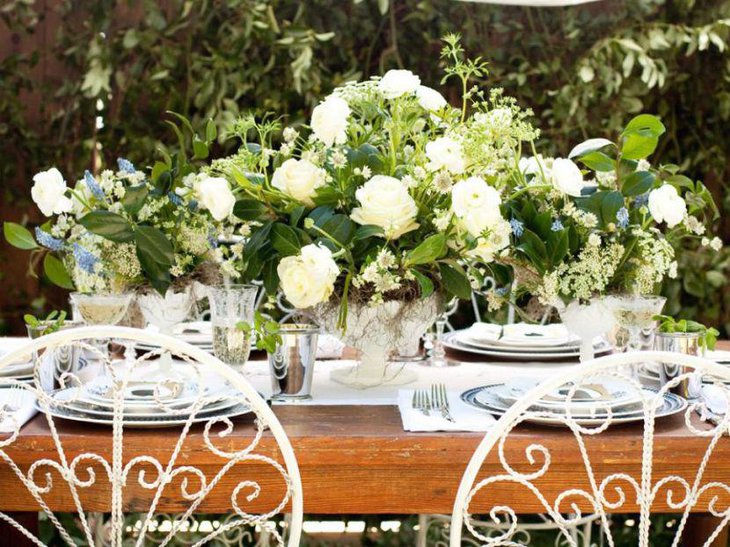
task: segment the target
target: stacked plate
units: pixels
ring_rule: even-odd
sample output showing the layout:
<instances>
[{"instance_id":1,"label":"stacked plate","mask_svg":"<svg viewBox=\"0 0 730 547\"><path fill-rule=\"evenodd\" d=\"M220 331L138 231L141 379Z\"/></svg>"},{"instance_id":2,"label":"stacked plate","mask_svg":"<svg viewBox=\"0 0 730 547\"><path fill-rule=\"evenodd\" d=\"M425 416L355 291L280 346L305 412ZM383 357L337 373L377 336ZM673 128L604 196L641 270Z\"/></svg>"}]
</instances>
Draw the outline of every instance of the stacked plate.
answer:
<instances>
[{"instance_id":1,"label":"stacked plate","mask_svg":"<svg viewBox=\"0 0 730 547\"><path fill-rule=\"evenodd\" d=\"M145 381L147 380L129 382L121 398L123 426L139 428L167 427L183 425L192 417L192 423L206 421L216 417L231 417L249 413L251 408L241 402L239 395L224 386L215 390L201 386L191 381L169 380ZM99 378L87 384L58 390L52 393L53 401L48 411L54 417L89 423L112 425L115 405L115 394L110 378Z\"/></svg>"},{"instance_id":2,"label":"stacked plate","mask_svg":"<svg viewBox=\"0 0 730 547\"><path fill-rule=\"evenodd\" d=\"M187 322L177 325L173 330L173 336L183 341L210 353L213 353L213 342L212 327L211 322L199 321L197 322ZM142 351L154 351L160 347L153 344L141 343L137 343L136 348Z\"/></svg>"},{"instance_id":3,"label":"stacked plate","mask_svg":"<svg viewBox=\"0 0 730 547\"><path fill-rule=\"evenodd\" d=\"M581 385L569 399L570 386L566 386L545 396L528 410L546 414L529 417L528 421L550 425L563 425L561 415L565 415L569 408L572 420L581 425L601 425L611 416L611 423L626 423L644 420L644 409L643 398L656 398L656 391L644 388L640 393L630 382L610 377L600 377ZM527 392L538 384L538 380L530 379L516 379L504 384L494 384L475 388L465 391L460 398L469 405L486 411L500 417L516 402L525 396ZM663 417L678 413L686 408L688 401L677 395L668 392L659 402L655 417Z\"/></svg>"},{"instance_id":4,"label":"stacked plate","mask_svg":"<svg viewBox=\"0 0 730 547\"><path fill-rule=\"evenodd\" d=\"M533 325L522 323L501 326L484 323L476 323L469 328L444 335L444 345L452 349L474 354L513 360L557 360L574 359L580 356L580 338L570 334L563 324ZM594 340L595 356L609 352L612 348L604 338Z\"/></svg>"},{"instance_id":5,"label":"stacked plate","mask_svg":"<svg viewBox=\"0 0 730 547\"><path fill-rule=\"evenodd\" d=\"M0 383L9 380L14 380L26 382L30 382L33 378L34 366L32 356L28 355L21 360L0 369ZM0 349L0 356L7 352L5 352Z\"/></svg>"}]
</instances>

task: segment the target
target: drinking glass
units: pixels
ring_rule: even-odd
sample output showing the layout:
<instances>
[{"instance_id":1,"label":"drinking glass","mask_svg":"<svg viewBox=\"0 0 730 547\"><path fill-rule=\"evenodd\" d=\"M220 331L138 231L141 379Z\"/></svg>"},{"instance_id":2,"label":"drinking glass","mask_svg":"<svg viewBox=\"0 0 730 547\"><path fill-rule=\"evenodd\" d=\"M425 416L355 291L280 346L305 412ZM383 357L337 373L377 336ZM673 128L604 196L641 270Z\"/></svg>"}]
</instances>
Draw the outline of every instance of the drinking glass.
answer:
<instances>
[{"instance_id":1,"label":"drinking glass","mask_svg":"<svg viewBox=\"0 0 730 547\"><path fill-rule=\"evenodd\" d=\"M608 296L606 302L613 314L618 327L625 329L628 334L628 339L623 347L617 347L621 351L637 351L654 349L654 332L656 323L653 317L660 313L666 301L666 297L635 295L629 295Z\"/></svg>"},{"instance_id":2,"label":"drinking glass","mask_svg":"<svg viewBox=\"0 0 730 547\"><path fill-rule=\"evenodd\" d=\"M86 325L116 325L124 318L133 298L133 293L109 293L87 294L75 292L70 294L70 298L72 305ZM93 344L101 354L105 362L109 362L109 340L95 340ZM101 374L106 372L102 369Z\"/></svg>"},{"instance_id":3,"label":"drinking glass","mask_svg":"<svg viewBox=\"0 0 730 547\"><path fill-rule=\"evenodd\" d=\"M251 333L237 327L240 322L252 323L258 287L251 285L241 285L230 284L209 287L208 291L213 337L213 347L214 353L221 361L235 368L241 368L247 361L249 356L251 344Z\"/></svg>"}]
</instances>

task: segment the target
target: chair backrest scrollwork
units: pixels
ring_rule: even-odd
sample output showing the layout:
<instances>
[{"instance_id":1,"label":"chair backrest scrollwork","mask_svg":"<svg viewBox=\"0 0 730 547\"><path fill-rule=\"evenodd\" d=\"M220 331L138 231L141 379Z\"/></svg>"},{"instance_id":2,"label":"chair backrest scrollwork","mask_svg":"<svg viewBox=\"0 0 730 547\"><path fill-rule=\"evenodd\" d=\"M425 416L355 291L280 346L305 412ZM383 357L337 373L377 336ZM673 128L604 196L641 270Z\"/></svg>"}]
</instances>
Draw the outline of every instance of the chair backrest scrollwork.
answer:
<instances>
[{"instance_id":1,"label":"chair backrest scrollwork","mask_svg":"<svg viewBox=\"0 0 730 547\"><path fill-rule=\"evenodd\" d=\"M73 534L80 534L88 545L145 545L147 532L167 513L175 513L158 544L168 545L197 512L228 515L194 544L203 545L241 529L248 535L266 534L275 544L299 546L303 506L301 479L292 446L276 416L244 376L205 351L171 337L138 329L108 326L69 329L43 336L0 358L0 370L24 359L25 355L36 355L32 382L3 378L4 389L15 389L35 398L44 424L36 422L33 430L48 430L33 446L43 445L35 462L23 456L24 432L19 426L0 438L0 466L8 466L24 495L44 513L60 542L74 546ZM77 348L90 363L84 370L64 373L52 392L42 380L44 367L52 365L59 349L69 356L68 348ZM134 344L142 353L127 352L124 359L111 360L99 350L97 340L112 340L123 345ZM0 512L0 518L17 528L34 543L42 545L39 539L7 514ZM56 510L75 513L80 530L69 531ZM17 409L0 407L0 423L6 423ZM99 526L97 517L99 512L110 514L104 526ZM162 420L169 427L142 431L138 427L153 427ZM136 526L129 526L129 513L137 513ZM71 424L90 419L103 425ZM284 530L281 525L285 512L291 515ZM100 528L108 536L104 539L97 538Z\"/></svg>"}]
</instances>

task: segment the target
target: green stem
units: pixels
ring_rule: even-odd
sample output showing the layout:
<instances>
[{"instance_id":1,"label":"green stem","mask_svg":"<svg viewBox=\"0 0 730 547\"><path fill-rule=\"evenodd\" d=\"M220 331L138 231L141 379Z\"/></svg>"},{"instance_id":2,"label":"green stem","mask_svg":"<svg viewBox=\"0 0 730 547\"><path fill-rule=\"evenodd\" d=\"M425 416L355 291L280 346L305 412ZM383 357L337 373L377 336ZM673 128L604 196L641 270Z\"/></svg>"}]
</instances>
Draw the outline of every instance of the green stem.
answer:
<instances>
[{"instance_id":1,"label":"green stem","mask_svg":"<svg viewBox=\"0 0 730 547\"><path fill-rule=\"evenodd\" d=\"M511 200L516 198L523 194L533 190L548 190L553 188L552 185L533 185L531 186L527 186L523 188L514 192L509 198Z\"/></svg>"}]
</instances>

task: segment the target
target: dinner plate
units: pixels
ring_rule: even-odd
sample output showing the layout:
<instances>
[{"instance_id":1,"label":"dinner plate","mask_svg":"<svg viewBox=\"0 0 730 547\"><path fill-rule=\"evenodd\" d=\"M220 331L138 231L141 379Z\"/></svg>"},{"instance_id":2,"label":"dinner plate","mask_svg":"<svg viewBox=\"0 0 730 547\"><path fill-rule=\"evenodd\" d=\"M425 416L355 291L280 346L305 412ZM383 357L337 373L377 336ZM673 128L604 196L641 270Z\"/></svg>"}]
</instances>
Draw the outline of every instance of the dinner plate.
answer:
<instances>
[{"instance_id":1,"label":"dinner plate","mask_svg":"<svg viewBox=\"0 0 730 547\"><path fill-rule=\"evenodd\" d=\"M171 382L170 385L179 386L180 392L173 392L172 387L168 386L162 381L149 381L133 382L129 381L123 400L124 411L130 413L154 413L160 409L158 401L162 402L169 408L178 408L192 405L201 396L200 387L195 382ZM114 403L110 379L100 378L83 386L80 395L80 400L96 406L113 409ZM158 400L154 398L157 393Z\"/></svg>"},{"instance_id":2,"label":"dinner plate","mask_svg":"<svg viewBox=\"0 0 730 547\"><path fill-rule=\"evenodd\" d=\"M61 402L64 407L80 413L108 419L113 419L113 409L97 405L86 399L82 399L78 397L80 391L77 387L55 390L52 395L55 399ZM194 403L183 407L176 406L172 407L165 405L156 407L156 411L142 411L136 410L124 413L125 419L154 418L162 416L171 417L187 417ZM225 392L206 397L209 401L197 411L201 414L207 414L227 409L239 403L235 397L235 392L229 392L227 397Z\"/></svg>"},{"instance_id":3,"label":"dinner plate","mask_svg":"<svg viewBox=\"0 0 730 547\"><path fill-rule=\"evenodd\" d=\"M0 369L0 377L9 377L28 376L32 376L34 367L33 361L22 363L14 363Z\"/></svg>"},{"instance_id":4,"label":"dinner plate","mask_svg":"<svg viewBox=\"0 0 730 547\"><path fill-rule=\"evenodd\" d=\"M477 401L477 396L481 393L489 393L489 389L502 384L494 384L470 389L461 394L461 399L471 406L488 412L499 417L510 408L500 403L498 398L489 399L484 397ZM657 418L669 416L680 412L687 407L687 401L680 396L670 393L665 393L663 403L656 413ZM644 413L643 408L637 411L619 411L612 413L611 423L616 424L644 421ZM525 421L546 425L565 425L564 420L559 417L545 415L527 416ZM572 415L575 424L587 426L604 424L607 418L606 414L587 417ZM647 393L656 394L656 390L646 389Z\"/></svg>"},{"instance_id":5,"label":"dinner plate","mask_svg":"<svg viewBox=\"0 0 730 547\"><path fill-rule=\"evenodd\" d=\"M184 426L188 422L189 416L184 417L164 415L159 415L152 418L143 417L123 418L123 426L129 428L147 428L152 429L156 428ZM52 417L79 422L112 426L113 419L97 416L92 416L63 407L51 405L47 412ZM192 418L191 423L206 422L218 418L229 418L241 416L251 412L251 408L247 404L240 403L219 412L201 413ZM36 403L37 408L42 412L47 411Z\"/></svg>"},{"instance_id":6,"label":"dinner plate","mask_svg":"<svg viewBox=\"0 0 730 547\"><path fill-rule=\"evenodd\" d=\"M483 355L513 360L560 360L576 358L580 356L580 352L579 348L545 352L532 349L523 351L522 350L501 348L502 349L486 349L474 347L463 343L458 338L459 331L455 331L444 335L443 340L444 346L448 348L478 355ZM597 356L611 351L612 347L606 340L602 339L599 343L594 344L594 350Z\"/></svg>"},{"instance_id":7,"label":"dinner plate","mask_svg":"<svg viewBox=\"0 0 730 547\"><path fill-rule=\"evenodd\" d=\"M607 376L597 376L587 380L578 387L571 396L571 386L565 386L545 396L539 403L541 408L550 409L564 409L568 403L573 413L593 413L607 409L636 407L642 403L641 393L628 380ZM505 404L511 405L524 397L532 389L540 383L539 379L523 377L510 380L502 386L495 388L494 392ZM570 395L570 402L566 401Z\"/></svg>"}]
</instances>

